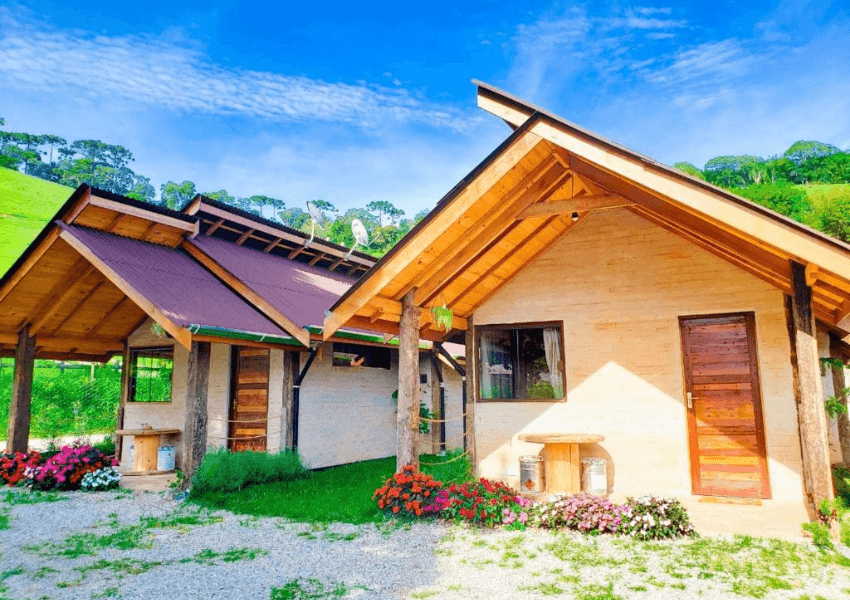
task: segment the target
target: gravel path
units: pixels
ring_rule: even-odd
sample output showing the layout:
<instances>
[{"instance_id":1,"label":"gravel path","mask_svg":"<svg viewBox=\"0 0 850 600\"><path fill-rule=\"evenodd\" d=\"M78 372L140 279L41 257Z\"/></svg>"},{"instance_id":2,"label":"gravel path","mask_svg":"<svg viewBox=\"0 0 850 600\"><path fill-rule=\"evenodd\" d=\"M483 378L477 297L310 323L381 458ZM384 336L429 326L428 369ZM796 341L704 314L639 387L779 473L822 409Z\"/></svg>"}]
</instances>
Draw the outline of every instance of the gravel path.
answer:
<instances>
[{"instance_id":1,"label":"gravel path","mask_svg":"<svg viewBox=\"0 0 850 600\"><path fill-rule=\"evenodd\" d=\"M68 493L62 502L21 504L28 498L16 489L10 503L0 491L0 514L10 515L9 529L0 529L0 599L58 599L120 598L131 599L270 599L271 588L287 588L292 594L280 598L354 597L363 599L422 598L528 599L554 596L584 600L617 600L621 598L721 598L764 597L769 599L840 598L850 586L850 569L829 563L813 550L785 542L737 542L712 539L696 545L689 542L642 544L612 537L594 538L544 532L478 531L435 524L417 524L408 528L342 525L314 526L272 518L257 519L223 512L209 513L157 493ZM718 563L720 544L734 560Z\"/></svg>"}]
</instances>

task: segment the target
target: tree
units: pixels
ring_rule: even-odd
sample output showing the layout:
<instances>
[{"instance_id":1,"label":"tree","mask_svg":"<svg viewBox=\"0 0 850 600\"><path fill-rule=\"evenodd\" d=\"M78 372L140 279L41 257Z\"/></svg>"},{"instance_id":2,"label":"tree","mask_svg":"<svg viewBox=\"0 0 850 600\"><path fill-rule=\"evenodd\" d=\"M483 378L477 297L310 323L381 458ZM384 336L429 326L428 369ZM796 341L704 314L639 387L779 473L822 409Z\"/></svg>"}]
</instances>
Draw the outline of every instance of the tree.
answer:
<instances>
[{"instance_id":1,"label":"tree","mask_svg":"<svg viewBox=\"0 0 850 600\"><path fill-rule=\"evenodd\" d=\"M826 200L819 208L819 221L816 226L827 234L846 242L850 242L850 197L840 197Z\"/></svg>"},{"instance_id":2,"label":"tree","mask_svg":"<svg viewBox=\"0 0 850 600\"><path fill-rule=\"evenodd\" d=\"M830 144L814 141L800 140L791 145L784 153L783 157L795 162L799 163L815 157L827 156L833 154L841 152L839 148Z\"/></svg>"},{"instance_id":3,"label":"tree","mask_svg":"<svg viewBox=\"0 0 850 600\"><path fill-rule=\"evenodd\" d=\"M700 179L705 180L705 177L701 170L691 163L687 162L677 162L673 164L674 168L693 177Z\"/></svg>"},{"instance_id":4,"label":"tree","mask_svg":"<svg viewBox=\"0 0 850 600\"><path fill-rule=\"evenodd\" d=\"M278 220L283 224L294 229L303 231L306 229L309 233L309 227L310 215L305 211L299 208L295 207L293 208L285 209L278 212Z\"/></svg>"},{"instance_id":5,"label":"tree","mask_svg":"<svg viewBox=\"0 0 850 600\"><path fill-rule=\"evenodd\" d=\"M194 183L190 181L184 181L179 184L171 180L160 186L160 204L171 209L177 209L183 206L193 199L197 194L196 187Z\"/></svg>"},{"instance_id":6,"label":"tree","mask_svg":"<svg viewBox=\"0 0 850 600\"><path fill-rule=\"evenodd\" d=\"M236 201L235 197L230 195L226 190L222 189L215 192L205 192L201 194L209 198L232 206L236 206Z\"/></svg>"},{"instance_id":7,"label":"tree","mask_svg":"<svg viewBox=\"0 0 850 600\"><path fill-rule=\"evenodd\" d=\"M759 185L753 185L737 190L739 194L757 203L803 223L811 223L813 214L813 206L805 191L795 186L786 184L763 184Z\"/></svg>"},{"instance_id":8,"label":"tree","mask_svg":"<svg viewBox=\"0 0 850 600\"><path fill-rule=\"evenodd\" d=\"M277 214L285 208L285 202L278 199L263 195L256 195L238 200L240 208L256 214L259 216L264 216L264 209L270 208L273 216Z\"/></svg>"},{"instance_id":9,"label":"tree","mask_svg":"<svg viewBox=\"0 0 850 600\"><path fill-rule=\"evenodd\" d=\"M372 201L366 207L366 209L374 214L378 217L379 223L383 225L387 222L392 223L404 214L404 211L396 207L388 201Z\"/></svg>"}]
</instances>

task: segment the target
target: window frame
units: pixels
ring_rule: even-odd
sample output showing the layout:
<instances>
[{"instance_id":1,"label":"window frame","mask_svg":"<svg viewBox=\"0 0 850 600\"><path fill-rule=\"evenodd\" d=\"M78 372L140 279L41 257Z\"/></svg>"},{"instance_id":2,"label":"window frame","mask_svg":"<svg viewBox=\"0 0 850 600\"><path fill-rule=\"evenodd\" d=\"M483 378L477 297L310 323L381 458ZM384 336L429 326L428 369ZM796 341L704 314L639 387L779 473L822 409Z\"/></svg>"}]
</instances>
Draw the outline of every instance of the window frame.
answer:
<instances>
[{"instance_id":1,"label":"window frame","mask_svg":"<svg viewBox=\"0 0 850 600\"><path fill-rule=\"evenodd\" d=\"M150 406L167 405L172 404L174 399L174 386L175 364L176 360L175 353L175 347L172 345L158 345L156 346L148 346L130 347L128 353L128 362L129 360L127 379L127 404L134 404ZM170 350L172 355L171 382L171 394L168 400L157 401L147 400L134 400L136 385L136 376L135 359L142 353L146 351L161 350L166 350Z\"/></svg>"},{"instance_id":2,"label":"window frame","mask_svg":"<svg viewBox=\"0 0 850 600\"><path fill-rule=\"evenodd\" d=\"M476 403L526 403L535 402L552 403L567 402L566 348L565 321L535 321L533 322L503 323L496 323L481 325L474 325L473 347L475 363L474 365L475 371L474 391ZM561 334L560 347L563 387L563 395L559 398L482 398L480 388L482 375L483 363L480 357L481 339L481 333L485 331L502 331L520 329L543 329L557 327Z\"/></svg>"}]
</instances>

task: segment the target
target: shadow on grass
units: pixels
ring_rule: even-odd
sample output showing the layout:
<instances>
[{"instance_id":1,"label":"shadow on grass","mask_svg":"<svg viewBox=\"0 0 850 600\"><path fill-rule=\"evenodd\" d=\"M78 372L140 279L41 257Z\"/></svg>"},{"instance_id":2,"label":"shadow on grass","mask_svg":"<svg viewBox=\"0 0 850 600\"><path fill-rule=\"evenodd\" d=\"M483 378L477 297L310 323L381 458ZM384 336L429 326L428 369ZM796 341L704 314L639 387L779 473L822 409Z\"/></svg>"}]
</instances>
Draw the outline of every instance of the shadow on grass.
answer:
<instances>
[{"instance_id":1,"label":"shadow on grass","mask_svg":"<svg viewBox=\"0 0 850 600\"><path fill-rule=\"evenodd\" d=\"M230 493L214 492L192 493L190 500L208 508L223 509L236 513L249 515L282 517L305 522L342 522L355 524L376 523L384 520L372 498L373 493L395 472L395 456L383 459L365 461L312 472L307 479L255 485ZM422 471L442 481L463 481L469 477L469 464L465 457L457 459L457 453L446 456L422 455Z\"/></svg>"}]
</instances>

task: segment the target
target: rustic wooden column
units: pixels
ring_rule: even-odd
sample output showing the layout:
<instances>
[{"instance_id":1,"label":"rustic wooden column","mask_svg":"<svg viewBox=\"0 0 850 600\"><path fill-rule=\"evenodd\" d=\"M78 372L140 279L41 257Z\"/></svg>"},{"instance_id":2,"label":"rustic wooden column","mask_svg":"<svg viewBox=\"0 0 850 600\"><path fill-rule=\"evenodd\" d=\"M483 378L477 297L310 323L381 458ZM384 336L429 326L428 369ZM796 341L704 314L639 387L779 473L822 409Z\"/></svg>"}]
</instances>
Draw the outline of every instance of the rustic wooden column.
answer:
<instances>
[{"instance_id":1,"label":"rustic wooden column","mask_svg":"<svg viewBox=\"0 0 850 600\"><path fill-rule=\"evenodd\" d=\"M208 398L208 386L210 363L211 344L207 342L193 342L189 353L188 366L188 376L186 398L185 426L183 432L183 463L182 468L187 486L189 485L194 471L203 459L207 446Z\"/></svg>"},{"instance_id":2,"label":"rustic wooden column","mask_svg":"<svg viewBox=\"0 0 850 600\"><path fill-rule=\"evenodd\" d=\"M437 415L437 419L442 420L446 418L441 407L441 391L443 387L442 374L439 370L440 366L436 355L433 350L429 358L431 377L431 412ZM430 426L432 450L432 454L437 454L440 450L441 431L444 431L445 423L431 423Z\"/></svg>"},{"instance_id":3,"label":"rustic wooden column","mask_svg":"<svg viewBox=\"0 0 850 600\"><path fill-rule=\"evenodd\" d=\"M123 429L124 425L126 406L129 395L130 371L131 367L130 360L130 352L129 343L125 342L122 357L121 384L120 391L120 399L116 421L116 429ZM115 435L116 451L116 459L120 462L122 458L124 436L120 435Z\"/></svg>"},{"instance_id":4,"label":"rustic wooden column","mask_svg":"<svg viewBox=\"0 0 850 600\"><path fill-rule=\"evenodd\" d=\"M823 499L834 499L830 459L828 424L824 406L814 314L812 308L812 289L807 285L804 265L791 260L791 272L792 294L790 299L789 330L792 346L792 363L796 361L796 391L804 477L807 492L815 509Z\"/></svg>"},{"instance_id":5,"label":"rustic wooden column","mask_svg":"<svg viewBox=\"0 0 850 600\"><path fill-rule=\"evenodd\" d=\"M295 370L299 368L298 353L289 351L283 351L283 385L281 435L281 450L292 449L293 443L293 404L294 394L293 385L296 377Z\"/></svg>"},{"instance_id":6,"label":"rustic wooden column","mask_svg":"<svg viewBox=\"0 0 850 600\"><path fill-rule=\"evenodd\" d=\"M478 363L479 359L475 334L473 314L467 318L468 324L465 340L465 349L466 365L464 381L466 402L463 407L466 413L465 426L465 436L464 447L468 454L473 476L478 476L478 468L475 438L475 409L477 394Z\"/></svg>"},{"instance_id":7,"label":"rustic wooden column","mask_svg":"<svg viewBox=\"0 0 850 600\"><path fill-rule=\"evenodd\" d=\"M420 321L420 309L414 304L415 287L402 298L402 311L399 327L399 362L397 412L397 472L405 465L414 465L418 470L419 454L416 446L419 411L419 358L418 353Z\"/></svg>"},{"instance_id":8,"label":"rustic wooden column","mask_svg":"<svg viewBox=\"0 0 850 600\"><path fill-rule=\"evenodd\" d=\"M34 338L29 335L29 325L25 325L18 333L12 386L6 449L6 453L21 452L27 452L29 438L31 397L34 367L34 361L35 349Z\"/></svg>"},{"instance_id":9,"label":"rustic wooden column","mask_svg":"<svg viewBox=\"0 0 850 600\"><path fill-rule=\"evenodd\" d=\"M850 466L850 416L846 411L841 413L837 417L837 424L842 460L845 466ZM843 391L847 386L846 382L844 368L843 366L832 366L832 377L835 397L846 407L848 406L847 398ZM844 354L840 346L840 340L834 335L830 333L830 357L839 360L844 363Z\"/></svg>"}]
</instances>

